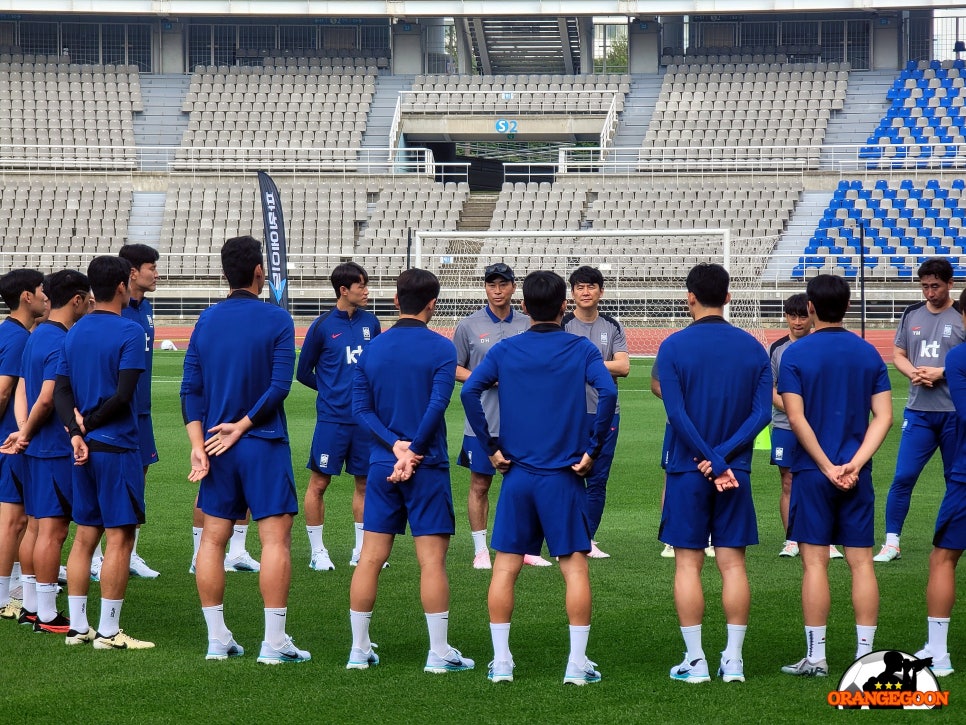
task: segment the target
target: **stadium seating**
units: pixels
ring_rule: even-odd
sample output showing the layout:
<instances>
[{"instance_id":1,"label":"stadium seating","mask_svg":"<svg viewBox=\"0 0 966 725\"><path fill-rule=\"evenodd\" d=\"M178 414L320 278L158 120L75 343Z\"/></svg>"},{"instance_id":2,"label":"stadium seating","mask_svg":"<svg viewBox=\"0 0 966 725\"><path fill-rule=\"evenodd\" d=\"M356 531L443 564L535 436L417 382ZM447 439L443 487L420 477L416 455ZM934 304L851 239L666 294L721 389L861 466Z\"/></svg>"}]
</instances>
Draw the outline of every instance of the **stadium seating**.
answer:
<instances>
[{"instance_id":1,"label":"stadium seating","mask_svg":"<svg viewBox=\"0 0 966 725\"><path fill-rule=\"evenodd\" d=\"M138 66L90 65L72 64L67 56L0 54L0 105L6 110L0 117L0 141L6 166L53 166L61 168L133 168L136 156L132 113L143 111Z\"/></svg>"},{"instance_id":2,"label":"stadium seating","mask_svg":"<svg viewBox=\"0 0 966 725\"><path fill-rule=\"evenodd\" d=\"M685 157L701 162L739 158L750 155L762 163L774 162L789 166L789 147L808 147L797 161L802 166L817 168L821 147L832 112L843 107L848 81L848 64L822 63L743 62L739 56L712 56L717 62L670 64L643 143L645 149L677 148Z\"/></svg>"},{"instance_id":3,"label":"stadium seating","mask_svg":"<svg viewBox=\"0 0 966 725\"><path fill-rule=\"evenodd\" d=\"M949 166L957 156L957 148L951 144L963 144L966 139L966 112L963 107L966 102L966 62L958 59L943 61L910 61L896 80L887 97L893 103L866 145L860 151L860 158L873 160L884 159L881 163L873 162L868 165L872 168L901 167L920 164L917 159L941 159L940 166Z\"/></svg>"},{"instance_id":4,"label":"stadium seating","mask_svg":"<svg viewBox=\"0 0 966 725\"><path fill-rule=\"evenodd\" d=\"M867 270L874 270L877 278L888 279L911 278L919 264L930 256L941 255L950 258L957 277L966 273L963 256L966 245L966 199L966 182L957 178L948 187L933 179L920 186L907 179L897 183L879 179L871 186L858 180L840 182L830 204L793 272L793 278L801 278L822 272L832 272L855 278L861 266L862 239L864 235L864 264Z\"/></svg>"}]
</instances>

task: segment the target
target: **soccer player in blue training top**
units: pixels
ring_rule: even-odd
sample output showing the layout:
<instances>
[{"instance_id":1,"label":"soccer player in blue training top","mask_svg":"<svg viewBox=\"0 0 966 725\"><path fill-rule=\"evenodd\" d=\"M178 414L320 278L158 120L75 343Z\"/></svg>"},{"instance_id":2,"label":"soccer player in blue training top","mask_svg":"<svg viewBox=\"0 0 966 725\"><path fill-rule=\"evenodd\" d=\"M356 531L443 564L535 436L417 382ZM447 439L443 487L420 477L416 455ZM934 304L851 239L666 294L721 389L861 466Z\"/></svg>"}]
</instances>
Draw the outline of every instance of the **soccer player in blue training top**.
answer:
<instances>
[{"instance_id":1,"label":"soccer player in blue training top","mask_svg":"<svg viewBox=\"0 0 966 725\"><path fill-rule=\"evenodd\" d=\"M912 491L925 465L938 448L941 454L945 477L948 481L956 450L957 419L944 374L946 354L966 339L960 309L950 296L953 283L953 267L946 258L931 258L922 263L917 274L925 300L904 309L895 337L894 362L896 369L910 380L908 399L904 410L900 441L894 477L888 493L885 510L886 539L874 561L887 562L901 558L900 533L910 507Z\"/></svg>"},{"instance_id":2,"label":"soccer player in blue training top","mask_svg":"<svg viewBox=\"0 0 966 725\"><path fill-rule=\"evenodd\" d=\"M588 339L566 333L560 324L566 309L566 284L560 276L547 270L529 273L523 282L524 310L533 319L529 331L494 346L466 382L460 396L470 424L494 467L505 475L496 509L492 542L496 553L488 598L494 656L487 675L492 682L513 681L514 662L509 647L509 632L514 603L514 586L527 554L539 552L545 538L551 556L558 557L566 588L566 607L570 628L570 653L563 683L581 685L599 682L602 676L586 655L591 616L591 591L587 561L591 544L584 479L602 450L616 409L617 388L597 348ZM495 386L499 396L500 436L490 435L495 426L485 417L482 394ZM586 424L586 385L593 387L598 397L595 421L589 431Z\"/></svg>"},{"instance_id":3,"label":"soccer player in blue training top","mask_svg":"<svg viewBox=\"0 0 966 725\"><path fill-rule=\"evenodd\" d=\"M707 682L711 679L700 636L705 605L701 577L709 535L715 548L717 566L722 578L722 600L727 626L727 644L721 657L718 673L725 682L744 681L742 647L749 617L750 594L745 563L745 547L758 543L757 526L750 482L751 461L755 436L764 428L770 418L772 379L767 355L762 345L747 333L728 324L722 315L730 298L728 272L718 264L700 264L691 269L686 278L687 302L693 324L669 336L660 346L657 359L662 396L671 430L666 463L666 492L658 538L675 549L674 600L686 649L684 662L670 669L670 678L691 683Z\"/></svg>"},{"instance_id":4,"label":"soccer player in blue training top","mask_svg":"<svg viewBox=\"0 0 966 725\"><path fill-rule=\"evenodd\" d=\"M263 553L258 582L264 604L265 632L257 662L270 665L311 660L310 652L298 649L286 632L287 606L291 574L291 529L298 506L283 402L290 391L295 366L294 325L289 312L259 299L266 280L261 242L248 235L227 240L221 250L222 269L231 291L226 299L203 311L194 327L186 353L181 394L184 418L191 447L189 480L200 482L198 504L204 513L203 531L196 567L196 582L208 632L207 660L221 660L242 655L245 650L234 639L224 619L225 566L224 553L236 520L244 519L249 509L257 525ZM225 335L226 329L245 333Z\"/></svg>"},{"instance_id":5,"label":"soccer player in blue training top","mask_svg":"<svg viewBox=\"0 0 966 725\"><path fill-rule=\"evenodd\" d=\"M915 654L917 658L932 657L931 671L937 676L946 676L954 672L948 647L948 632L952 610L956 600L956 567L966 546L966 346L961 345L948 352L945 359L945 377L958 420L957 445L946 480L946 491L938 514L933 542L934 546L929 562L929 577L926 592L927 614L927 641L923 649ZM959 296L959 310L966 309L966 290Z\"/></svg>"},{"instance_id":6,"label":"soccer player in blue training top","mask_svg":"<svg viewBox=\"0 0 966 725\"><path fill-rule=\"evenodd\" d=\"M501 261L487 266L484 271L484 288L487 304L459 322L454 333L453 342L457 351L456 379L460 382L465 382L490 349L499 342L524 332L529 328L530 320L526 315L513 309L511 304L516 288L515 274L511 267ZM478 569L490 569L492 565L487 542L487 524L489 516L489 492L495 472L468 421L464 425L463 443L458 459L459 465L470 470L470 484L467 507L470 530L474 546L473 568ZM499 425L498 399L495 391L488 391L483 398L488 419L493 426ZM540 567L552 565L538 553L525 557L525 564ZM495 427L492 431L497 435L500 431Z\"/></svg>"},{"instance_id":7,"label":"soccer player in blue training top","mask_svg":"<svg viewBox=\"0 0 966 725\"><path fill-rule=\"evenodd\" d=\"M124 244L117 255L130 262L132 267L129 285L131 296L128 306L121 311L123 316L136 322L144 329L145 341L145 370L140 377L135 397L139 435L139 446L145 478L149 467L159 461L155 442L151 412L151 388L155 331L153 309L145 293L156 291L159 275L157 269L159 254L157 250L145 244ZM137 550L140 528L137 528L131 557L130 570L132 576L155 579L160 573L148 566ZM96 553L92 562L92 575L99 564Z\"/></svg>"},{"instance_id":8,"label":"soccer player in blue training top","mask_svg":"<svg viewBox=\"0 0 966 725\"><path fill-rule=\"evenodd\" d=\"M798 542L803 566L802 603L807 649L806 656L798 662L781 668L784 673L801 676L827 676L826 625L830 608L828 569L830 543L843 545L852 578L852 602L856 621L857 643L856 658L871 652L878 617L879 593L872 561L874 538L874 499L871 458L883 441L892 423L892 400L887 367L874 347L844 328L842 322L849 305L850 289L844 278L821 274L809 280L806 292L814 331L788 348L783 355L777 387L799 446L790 466L794 477L789 510L789 538Z\"/></svg>"},{"instance_id":9,"label":"soccer player in blue training top","mask_svg":"<svg viewBox=\"0 0 966 725\"><path fill-rule=\"evenodd\" d=\"M433 273L413 267L398 276L395 303L401 313L397 322L370 344L356 366L353 381L353 413L371 434L370 465L365 495L363 548L350 586L350 622L353 641L346 669L365 669L379 662L368 631L377 592L379 574L390 554L396 535L403 534L408 520L421 573L420 593L429 633L430 648L424 670L433 674L472 669L475 663L448 644L449 584L446 569L446 554L455 526L444 415L455 385L456 351L450 341L426 327L435 310L440 284Z\"/></svg>"},{"instance_id":10,"label":"soccer player in blue training top","mask_svg":"<svg viewBox=\"0 0 966 725\"><path fill-rule=\"evenodd\" d=\"M69 632L69 620L57 611L58 577L62 551L72 514L72 446L63 426L54 413L54 389L65 337L70 328L89 311L90 287L87 276L73 270L63 270L50 275L46 283L51 309L48 320L38 325L28 340L23 353L23 386L29 413L21 429L9 435L0 449L4 453L23 453L26 469L25 512L37 522L37 536L31 557L36 580L37 619L33 631L67 635L67 644L79 644L93 640L93 630L82 634Z\"/></svg>"},{"instance_id":11,"label":"soccer player in blue training top","mask_svg":"<svg viewBox=\"0 0 966 725\"><path fill-rule=\"evenodd\" d=\"M369 431L351 416L353 371L364 350L382 329L376 317L365 309L369 296L367 271L356 262L345 262L335 267L330 277L337 299L333 309L317 318L307 331L298 362L297 380L318 393L316 400L317 420L307 468L311 471L304 501L305 520L311 551L309 567L323 572L335 568L323 541L323 529L325 514L324 496L333 475L340 475L344 463L347 473L355 478L352 507L355 531L355 542L350 561L351 566L357 565L363 537L363 509L369 461Z\"/></svg>"},{"instance_id":12,"label":"soccer player in blue training top","mask_svg":"<svg viewBox=\"0 0 966 725\"><path fill-rule=\"evenodd\" d=\"M70 627L79 639L90 632L86 609L92 555L102 534L106 536L105 556L101 571L101 608L99 624L92 640L95 649L145 649L155 644L130 637L119 628L119 619L129 577L129 568L136 528L145 518L144 481L134 400L137 382L145 367L144 332L138 324L120 316L129 301L130 262L116 256L94 257L87 271L95 303L94 311L80 319L67 333L55 383L54 402L59 421L68 428L73 452L73 517L78 527L68 560L68 590L71 617Z\"/></svg>"},{"instance_id":13,"label":"soccer player in blue training top","mask_svg":"<svg viewBox=\"0 0 966 725\"><path fill-rule=\"evenodd\" d=\"M42 287L44 279L42 272L28 269L15 269L0 277L0 296L11 312L0 326L0 441L19 428L15 413L15 392L21 376L23 351L35 322L44 315L47 299ZM26 526L23 495L24 468L22 458L0 452L0 617L7 619L20 619L23 614L21 602L10 597L12 571ZM35 617L35 610L30 610L30 616Z\"/></svg>"},{"instance_id":14,"label":"soccer player in blue training top","mask_svg":"<svg viewBox=\"0 0 966 725\"><path fill-rule=\"evenodd\" d=\"M630 362L624 330L615 318L599 312L599 303L604 294L604 279L599 269L583 265L570 274L569 282L575 306L574 311L565 315L561 324L566 331L585 337L597 346L612 377L628 377L630 370ZM616 448L619 431L620 411L618 403L613 420L601 451L586 479L587 507L592 542L588 558L609 558L609 554L602 551L594 540L601 521L606 498L606 487ZM597 395L593 387L587 387L587 409L588 425L592 426L596 415Z\"/></svg>"}]
</instances>

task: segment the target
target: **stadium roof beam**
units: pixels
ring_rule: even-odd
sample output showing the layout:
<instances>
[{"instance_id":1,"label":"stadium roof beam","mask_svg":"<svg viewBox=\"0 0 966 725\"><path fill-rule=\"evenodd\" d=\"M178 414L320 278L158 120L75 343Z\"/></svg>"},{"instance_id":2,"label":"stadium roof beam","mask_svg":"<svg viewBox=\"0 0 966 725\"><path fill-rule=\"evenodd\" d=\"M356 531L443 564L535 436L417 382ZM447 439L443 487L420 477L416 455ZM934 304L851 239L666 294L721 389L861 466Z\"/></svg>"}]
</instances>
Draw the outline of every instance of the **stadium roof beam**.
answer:
<instances>
[{"instance_id":1,"label":"stadium roof beam","mask_svg":"<svg viewBox=\"0 0 966 725\"><path fill-rule=\"evenodd\" d=\"M568 18L560 17L557 22L561 40L561 44L564 50L563 54L564 68L564 72L568 74L573 74L576 72L574 68L573 54L569 52L571 44L569 23Z\"/></svg>"},{"instance_id":2,"label":"stadium roof beam","mask_svg":"<svg viewBox=\"0 0 966 725\"><path fill-rule=\"evenodd\" d=\"M592 3L582 0L411 0L249 0L242 2L236 0L0 0L0 13L120 14L171 17L198 15L292 17L475 17L624 15L629 16L645 15L720 14L777 12L906 10L941 9L961 6L954 0L714 0L709 4L708 0L596 0Z\"/></svg>"},{"instance_id":3,"label":"stadium roof beam","mask_svg":"<svg viewBox=\"0 0 966 725\"><path fill-rule=\"evenodd\" d=\"M485 34L481 18L474 18L470 21L472 24L472 32L470 37L473 41L481 72L487 75L492 74L492 69L488 52Z\"/></svg>"}]
</instances>

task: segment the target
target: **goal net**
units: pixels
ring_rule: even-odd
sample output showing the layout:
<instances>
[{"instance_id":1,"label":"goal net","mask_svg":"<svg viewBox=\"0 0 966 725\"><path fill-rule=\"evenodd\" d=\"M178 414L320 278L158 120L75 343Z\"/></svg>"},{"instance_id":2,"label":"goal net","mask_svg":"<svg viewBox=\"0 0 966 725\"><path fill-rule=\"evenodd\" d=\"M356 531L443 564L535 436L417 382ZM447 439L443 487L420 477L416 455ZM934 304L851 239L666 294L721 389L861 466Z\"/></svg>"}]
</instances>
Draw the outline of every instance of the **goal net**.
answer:
<instances>
[{"instance_id":1,"label":"goal net","mask_svg":"<svg viewBox=\"0 0 966 725\"><path fill-rule=\"evenodd\" d=\"M542 269L555 271L566 280L574 269L585 264L601 270L605 281L605 293L600 310L617 318L625 329L631 355L654 355L665 336L689 323L684 282L689 269L701 262L717 262L730 271L732 302L725 308L730 322L762 339L760 287L767 254L761 249L764 239L733 240L729 229L626 230L457 232L414 231L412 264L432 271L439 277L442 287L432 325L446 334L461 319L485 304L483 273L486 266L502 260L513 268L520 286L527 272ZM514 304L522 300L522 290L518 289Z\"/></svg>"}]
</instances>

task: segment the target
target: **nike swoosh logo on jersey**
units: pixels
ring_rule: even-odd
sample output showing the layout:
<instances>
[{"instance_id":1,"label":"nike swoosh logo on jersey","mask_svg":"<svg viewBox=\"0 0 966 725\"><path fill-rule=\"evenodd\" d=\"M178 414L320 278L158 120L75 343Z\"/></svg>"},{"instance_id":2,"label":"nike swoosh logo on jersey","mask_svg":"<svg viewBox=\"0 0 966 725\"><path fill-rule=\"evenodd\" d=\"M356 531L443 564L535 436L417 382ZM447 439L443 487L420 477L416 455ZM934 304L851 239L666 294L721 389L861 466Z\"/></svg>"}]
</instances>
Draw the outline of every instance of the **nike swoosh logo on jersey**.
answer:
<instances>
[{"instance_id":1,"label":"nike swoosh logo on jersey","mask_svg":"<svg viewBox=\"0 0 966 725\"><path fill-rule=\"evenodd\" d=\"M331 338L334 339L335 339L342 335L344 333L334 333L336 334L331 334Z\"/></svg>"}]
</instances>

